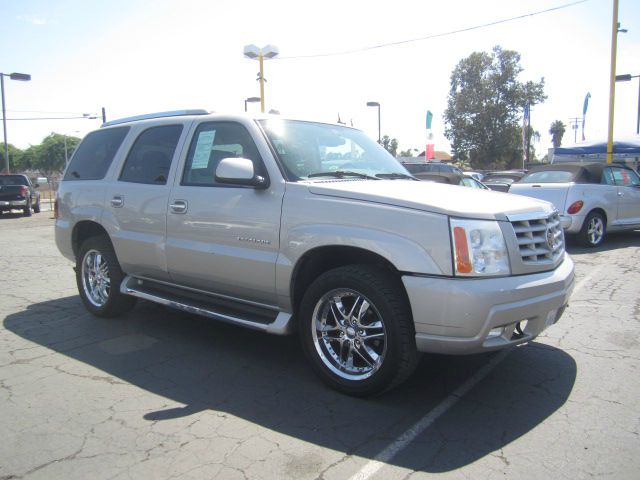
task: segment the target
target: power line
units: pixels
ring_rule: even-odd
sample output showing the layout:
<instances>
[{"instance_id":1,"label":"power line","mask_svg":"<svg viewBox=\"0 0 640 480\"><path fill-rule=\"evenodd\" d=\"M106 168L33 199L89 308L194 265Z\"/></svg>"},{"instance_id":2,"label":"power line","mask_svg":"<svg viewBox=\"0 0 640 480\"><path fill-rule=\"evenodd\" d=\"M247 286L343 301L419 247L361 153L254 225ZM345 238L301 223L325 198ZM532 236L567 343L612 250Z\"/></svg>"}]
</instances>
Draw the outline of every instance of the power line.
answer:
<instances>
[{"instance_id":1,"label":"power line","mask_svg":"<svg viewBox=\"0 0 640 480\"><path fill-rule=\"evenodd\" d=\"M58 111L44 111L24 110L6 110L7 112L16 113L27 113L48 114L53 114L74 115L82 115L86 112L80 112Z\"/></svg>"},{"instance_id":2,"label":"power line","mask_svg":"<svg viewBox=\"0 0 640 480\"><path fill-rule=\"evenodd\" d=\"M27 121L36 120L60 120L83 119L98 119L101 117L97 116L88 116L66 117L44 117L22 118L6 118L7 121L22 121L29 120Z\"/></svg>"},{"instance_id":3,"label":"power line","mask_svg":"<svg viewBox=\"0 0 640 480\"><path fill-rule=\"evenodd\" d=\"M588 0L580 0L574 2L522 15L499 20L484 24L464 28L417 38L398 41L371 46L337 52L316 54L291 56L287 57L277 57L273 60L282 60L327 57L345 55L364 52L366 51L405 44L428 40L436 38L443 37L489 27L542 14L575 6L590 1Z\"/></svg>"}]
</instances>

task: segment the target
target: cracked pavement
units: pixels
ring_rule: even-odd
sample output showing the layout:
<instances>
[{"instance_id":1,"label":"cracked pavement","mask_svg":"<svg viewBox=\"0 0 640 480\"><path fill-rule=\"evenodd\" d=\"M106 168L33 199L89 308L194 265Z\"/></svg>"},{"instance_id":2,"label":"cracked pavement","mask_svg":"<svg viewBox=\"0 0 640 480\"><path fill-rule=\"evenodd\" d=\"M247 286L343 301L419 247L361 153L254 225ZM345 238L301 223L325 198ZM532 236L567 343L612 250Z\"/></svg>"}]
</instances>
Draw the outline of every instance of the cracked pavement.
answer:
<instances>
[{"instance_id":1,"label":"cracked pavement","mask_svg":"<svg viewBox=\"0 0 640 480\"><path fill-rule=\"evenodd\" d=\"M345 397L322 386L306 363L295 337L277 337L225 325L144 302L120 319L98 319L87 313L77 294L72 265L56 251L50 211L27 218L9 214L0 216L0 318L0 479L291 479L348 479L488 362L492 355L466 357L424 356L415 374L405 385L379 398L362 400ZM640 232L612 236L600 250L588 251L570 245L580 286L561 320L533 343L512 350L487 376L371 477L377 479L474 478L637 478L640 467L640 388L638 378L640 359Z\"/></svg>"}]
</instances>

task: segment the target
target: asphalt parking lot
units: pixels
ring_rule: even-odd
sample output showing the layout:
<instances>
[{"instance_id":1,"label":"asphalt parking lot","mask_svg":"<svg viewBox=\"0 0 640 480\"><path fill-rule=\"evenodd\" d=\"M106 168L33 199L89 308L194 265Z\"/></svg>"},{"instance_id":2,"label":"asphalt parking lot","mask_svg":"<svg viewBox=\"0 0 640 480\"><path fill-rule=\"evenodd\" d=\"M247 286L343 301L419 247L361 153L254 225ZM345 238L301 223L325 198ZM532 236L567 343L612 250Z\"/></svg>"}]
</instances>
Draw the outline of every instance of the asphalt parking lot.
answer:
<instances>
[{"instance_id":1,"label":"asphalt parking lot","mask_svg":"<svg viewBox=\"0 0 640 480\"><path fill-rule=\"evenodd\" d=\"M637 479L640 471L640 267L640 231L613 236L596 251L568 247L576 263L577 281L572 301L561 320L533 343L499 354L466 357L424 356L416 373L405 385L381 397L367 400L351 399L325 388L313 375L294 337L277 337L233 327L143 302L122 318L107 320L88 315L77 294L72 265L58 253L54 243L51 211L28 217L0 215L0 479L63 479L332 479L519 478L594 478Z\"/></svg>"}]
</instances>

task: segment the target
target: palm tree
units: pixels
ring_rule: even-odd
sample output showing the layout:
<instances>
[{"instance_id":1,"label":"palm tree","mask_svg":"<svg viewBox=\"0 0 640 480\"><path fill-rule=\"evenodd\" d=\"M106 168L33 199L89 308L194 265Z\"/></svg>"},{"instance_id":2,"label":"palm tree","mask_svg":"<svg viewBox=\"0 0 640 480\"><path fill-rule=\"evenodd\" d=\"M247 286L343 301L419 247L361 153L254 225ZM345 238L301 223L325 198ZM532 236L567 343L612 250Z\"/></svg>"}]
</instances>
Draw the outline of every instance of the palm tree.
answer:
<instances>
[{"instance_id":1,"label":"palm tree","mask_svg":"<svg viewBox=\"0 0 640 480\"><path fill-rule=\"evenodd\" d=\"M565 132L566 127L562 121L557 120L552 123L550 127L549 132L552 136L552 142L555 149L561 146L562 138Z\"/></svg>"}]
</instances>

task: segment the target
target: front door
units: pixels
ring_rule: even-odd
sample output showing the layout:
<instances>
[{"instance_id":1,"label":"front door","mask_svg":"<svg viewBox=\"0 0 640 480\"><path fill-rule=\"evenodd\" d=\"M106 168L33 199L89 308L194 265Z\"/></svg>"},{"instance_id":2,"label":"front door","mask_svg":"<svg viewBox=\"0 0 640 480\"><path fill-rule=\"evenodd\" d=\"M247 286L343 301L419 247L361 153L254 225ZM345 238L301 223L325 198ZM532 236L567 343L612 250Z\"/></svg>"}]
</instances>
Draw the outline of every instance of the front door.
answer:
<instances>
[{"instance_id":1,"label":"front door","mask_svg":"<svg viewBox=\"0 0 640 480\"><path fill-rule=\"evenodd\" d=\"M618 220L620 225L640 224L640 179L635 171L626 168L612 167L613 176L618 189Z\"/></svg>"},{"instance_id":2,"label":"front door","mask_svg":"<svg viewBox=\"0 0 640 480\"><path fill-rule=\"evenodd\" d=\"M215 169L222 158L241 157L253 160L256 172L265 176L265 169L255 144L245 127L236 122L207 122L198 126L194 134L180 178L170 195L167 217L167 259L169 272L174 282L210 292L244 300L270 305L276 305L275 282L275 266L279 248L279 234L282 199L284 192L283 184L274 182L266 189L220 184L215 181Z\"/></svg>"}]
</instances>

